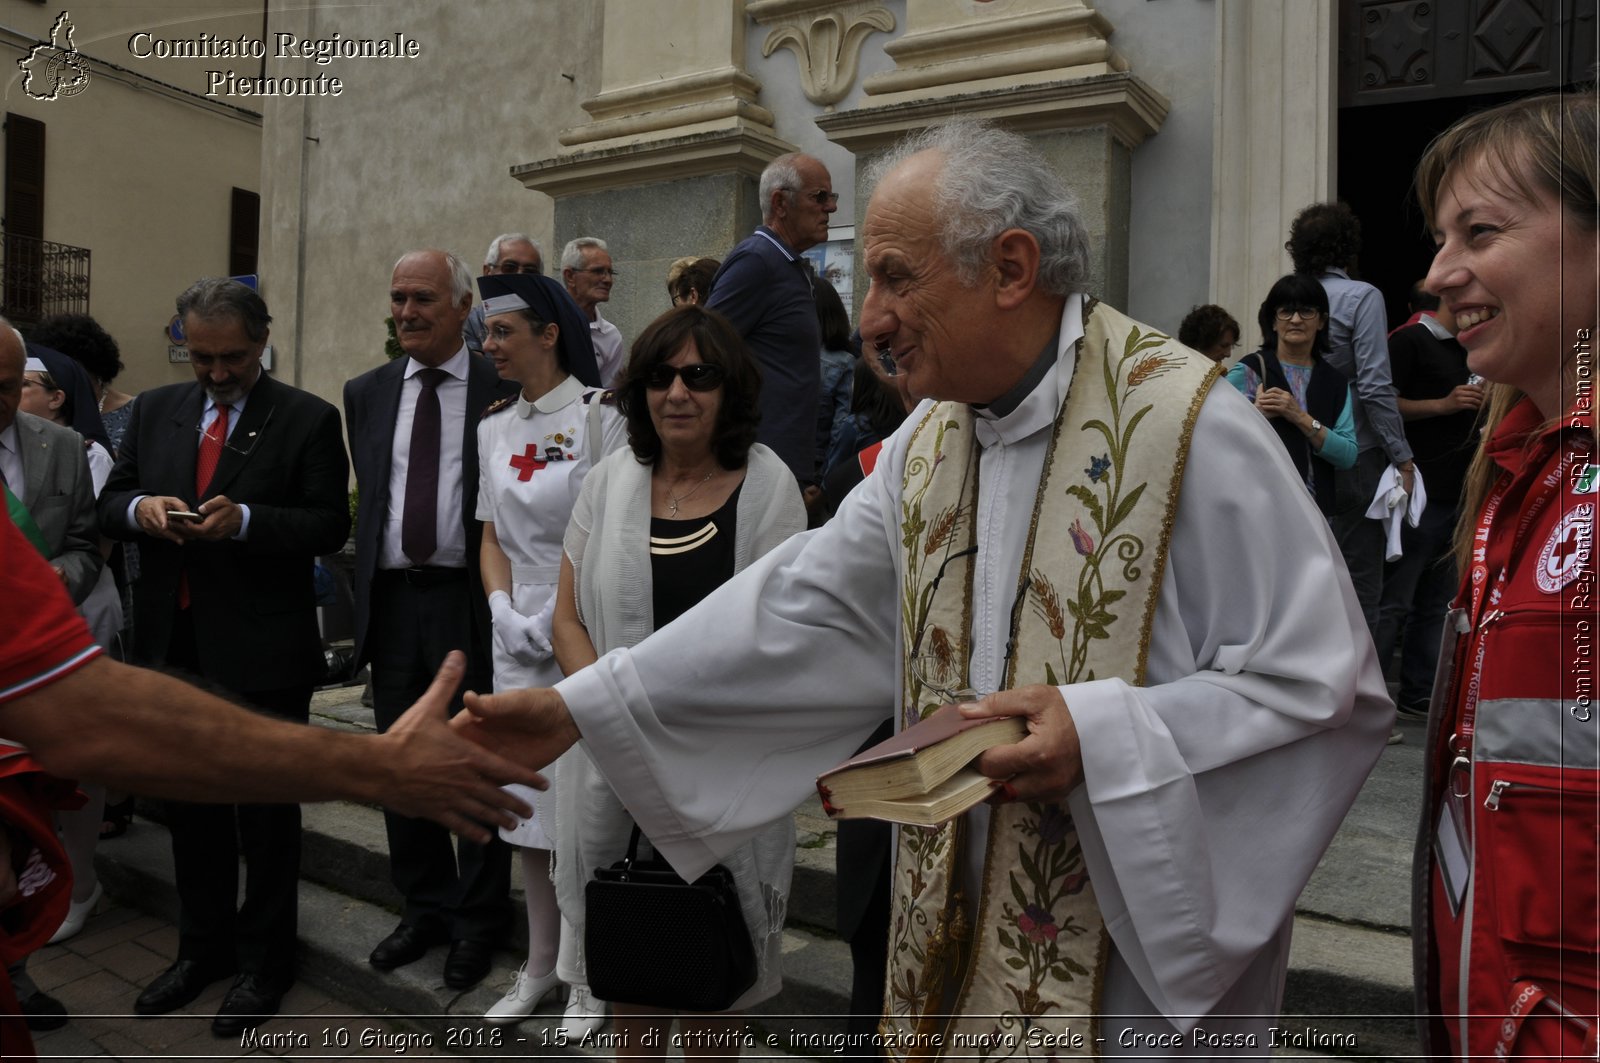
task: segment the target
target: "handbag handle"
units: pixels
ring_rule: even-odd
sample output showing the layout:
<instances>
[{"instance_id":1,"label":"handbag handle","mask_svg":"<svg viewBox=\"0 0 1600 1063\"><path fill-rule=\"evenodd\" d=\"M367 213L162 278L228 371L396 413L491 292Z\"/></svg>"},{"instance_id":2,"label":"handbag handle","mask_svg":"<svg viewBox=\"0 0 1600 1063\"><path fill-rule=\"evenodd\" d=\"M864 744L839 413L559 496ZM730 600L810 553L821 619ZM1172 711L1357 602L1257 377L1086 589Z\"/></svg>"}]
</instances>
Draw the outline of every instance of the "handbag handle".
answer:
<instances>
[{"instance_id":1,"label":"handbag handle","mask_svg":"<svg viewBox=\"0 0 1600 1063\"><path fill-rule=\"evenodd\" d=\"M1258 351L1244 357L1247 359L1254 356L1259 367L1257 371L1258 379L1257 389L1258 393L1267 387L1267 380L1264 356Z\"/></svg>"},{"instance_id":2,"label":"handbag handle","mask_svg":"<svg viewBox=\"0 0 1600 1063\"><path fill-rule=\"evenodd\" d=\"M622 862L622 871L624 875L631 870L637 859L637 852L642 833L636 822L632 828L628 850Z\"/></svg>"}]
</instances>

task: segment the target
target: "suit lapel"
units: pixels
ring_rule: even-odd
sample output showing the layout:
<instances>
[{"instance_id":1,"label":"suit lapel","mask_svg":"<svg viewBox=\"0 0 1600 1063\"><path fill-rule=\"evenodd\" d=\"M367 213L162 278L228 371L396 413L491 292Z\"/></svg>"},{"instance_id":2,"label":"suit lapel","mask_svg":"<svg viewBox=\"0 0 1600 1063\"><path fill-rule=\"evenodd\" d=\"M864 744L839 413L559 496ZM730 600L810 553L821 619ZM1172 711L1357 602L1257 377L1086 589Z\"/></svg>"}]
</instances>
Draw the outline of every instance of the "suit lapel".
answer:
<instances>
[{"instance_id":1,"label":"suit lapel","mask_svg":"<svg viewBox=\"0 0 1600 1063\"><path fill-rule=\"evenodd\" d=\"M237 425L232 428L221 454L210 484L204 490L206 499L223 493L255 455L258 445L262 444L279 392L284 386L273 379L263 370L258 380L252 387Z\"/></svg>"},{"instance_id":2,"label":"suit lapel","mask_svg":"<svg viewBox=\"0 0 1600 1063\"><path fill-rule=\"evenodd\" d=\"M45 488L48 469L50 462L49 445L39 420L19 412L15 417L17 445L23 472L23 481L19 499L27 508L35 505Z\"/></svg>"},{"instance_id":3,"label":"suit lapel","mask_svg":"<svg viewBox=\"0 0 1600 1063\"><path fill-rule=\"evenodd\" d=\"M159 455L165 469L153 476L141 475L142 487L154 493L166 493L183 498L193 497L199 439L198 427L204 403L204 395L199 383L186 386L178 396L164 425L165 437L151 455Z\"/></svg>"},{"instance_id":4,"label":"suit lapel","mask_svg":"<svg viewBox=\"0 0 1600 1063\"><path fill-rule=\"evenodd\" d=\"M393 360L375 376L371 393L370 428L359 444L368 449L368 466L376 471L371 490L374 504L383 507L374 511L380 514L386 512L392 465L395 428L398 418L407 359L403 357ZM368 490L368 485L362 484L363 493Z\"/></svg>"}]
</instances>

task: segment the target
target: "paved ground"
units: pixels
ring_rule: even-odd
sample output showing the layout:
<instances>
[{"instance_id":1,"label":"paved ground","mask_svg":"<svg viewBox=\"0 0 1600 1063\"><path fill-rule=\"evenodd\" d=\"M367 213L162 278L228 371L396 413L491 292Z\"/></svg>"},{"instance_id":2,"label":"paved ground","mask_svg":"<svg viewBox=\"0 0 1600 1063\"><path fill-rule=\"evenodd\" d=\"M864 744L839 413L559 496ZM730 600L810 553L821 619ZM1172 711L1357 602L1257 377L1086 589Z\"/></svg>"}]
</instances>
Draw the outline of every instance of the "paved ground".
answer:
<instances>
[{"instance_id":1,"label":"paved ground","mask_svg":"<svg viewBox=\"0 0 1600 1063\"><path fill-rule=\"evenodd\" d=\"M170 923L107 901L76 938L36 953L28 970L40 987L66 1004L72 1019L63 1029L34 1034L39 1059L222 1060L269 1056L326 1059L397 1057L396 1048L417 1033L393 1020L375 1020L301 982L285 997L281 1016L259 1028L252 1044L214 1038L209 1025L229 981L215 983L193 1005L166 1016L143 1018L132 1015L134 999L145 984L171 963L177 948L177 931ZM261 1047L281 1040L283 1047ZM428 1054L405 1052L408 1057Z\"/></svg>"}]
</instances>

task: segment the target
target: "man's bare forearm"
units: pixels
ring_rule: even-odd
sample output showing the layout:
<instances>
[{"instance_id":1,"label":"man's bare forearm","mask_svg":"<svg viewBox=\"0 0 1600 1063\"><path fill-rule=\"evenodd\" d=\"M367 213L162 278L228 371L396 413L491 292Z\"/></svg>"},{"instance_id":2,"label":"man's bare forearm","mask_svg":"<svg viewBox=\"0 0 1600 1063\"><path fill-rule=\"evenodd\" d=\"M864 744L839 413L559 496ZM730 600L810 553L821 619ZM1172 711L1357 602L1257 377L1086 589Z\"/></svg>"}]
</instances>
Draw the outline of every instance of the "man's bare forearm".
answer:
<instances>
[{"instance_id":1,"label":"man's bare forearm","mask_svg":"<svg viewBox=\"0 0 1600 1063\"><path fill-rule=\"evenodd\" d=\"M180 799L258 802L341 799L377 800L388 776L372 743L355 734L294 724L255 713L167 675L99 658L53 684L0 707L0 732L24 744L47 770L62 777L91 779L146 795Z\"/></svg>"},{"instance_id":2,"label":"man's bare forearm","mask_svg":"<svg viewBox=\"0 0 1600 1063\"><path fill-rule=\"evenodd\" d=\"M424 695L382 735L359 735L286 722L251 712L169 676L98 659L44 688L0 706L0 734L26 745L47 771L68 777L95 780L153 796L217 802L291 802L342 799L376 802L404 815L429 818L480 844L491 839L487 826L509 826L532 810L502 786L516 782L542 789L546 781L535 771L477 745L451 730L447 708L464 672L464 655L450 653Z\"/></svg>"}]
</instances>

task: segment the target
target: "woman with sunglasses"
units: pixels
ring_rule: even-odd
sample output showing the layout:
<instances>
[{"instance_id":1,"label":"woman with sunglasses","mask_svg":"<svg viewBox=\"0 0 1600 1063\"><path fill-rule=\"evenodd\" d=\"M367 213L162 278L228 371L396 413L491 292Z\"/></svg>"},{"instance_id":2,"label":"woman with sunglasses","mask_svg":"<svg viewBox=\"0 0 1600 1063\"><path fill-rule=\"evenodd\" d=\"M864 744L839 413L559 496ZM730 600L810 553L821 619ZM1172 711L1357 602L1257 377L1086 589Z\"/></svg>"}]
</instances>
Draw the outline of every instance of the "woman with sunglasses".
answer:
<instances>
[{"instance_id":1,"label":"woman with sunglasses","mask_svg":"<svg viewBox=\"0 0 1600 1063\"><path fill-rule=\"evenodd\" d=\"M485 318L483 349L501 377L522 384L518 395L491 406L477 428L480 465L477 518L484 523L479 565L492 616L494 680L497 689L548 684L561 677L552 654L550 636L562 534L584 478L602 456L623 443L623 420L595 386L598 376L586 321L558 283L539 274L488 274L478 278ZM556 972L556 956L563 929L549 873L553 837L551 798L524 788L516 788L535 814L500 836L520 848L530 953L509 991L484 1016L489 1023L507 1024L526 1018L561 981ZM574 1041L598 1028L604 1017L579 979L570 989L563 1026Z\"/></svg>"},{"instance_id":2,"label":"woman with sunglasses","mask_svg":"<svg viewBox=\"0 0 1600 1063\"><path fill-rule=\"evenodd\" d=\"M1228 380L1254 404L1273 426L1324 516L1333 514L1335 502L1333 469L1350 469L1358 455L1348 380L1323 358L1329 348L1327 295L1321 284L1310 274L1294 273L1277 280L1259 309L1258 321L1263 337L1262 348L1241 358L1228 372Z\"/></svg>"},{"instance_id":3,"label":"woman with sunglasses","mask_svg":"<svg viewBox=\"0 0 1600 1063\"><path fill-rule=\"evenodd\" d=\"M587 478L567 530L555 619L555 652L562 671L570 675L614 648L634 645L693 606L718 585L805 526L797 483L782 460L755 440L760 379L757 367L734 328L720 314L686 304L661 316L638 337L617 388L630 446L607 457ZM596 868L608 866L625 855L634 821L578 744L557 779L557 893L563 915L583 929L585 888ZM755 983L733 1006L738 1010L773 996L780 989L779 946L794 849L793 823L787 818L765 829L722 862L733 874L760 969ZM615 1020L631 1046L656 1044L655 1058L664 1058L670 1013L616 1003ZM725 1016L682 1017L684 1031L719 1032L733 1027ZM563 978L585 979L585 970L561 970ZM652 1029L663 1035L652 1042L643 1036Z\"/></svg>"}]
</instances>

